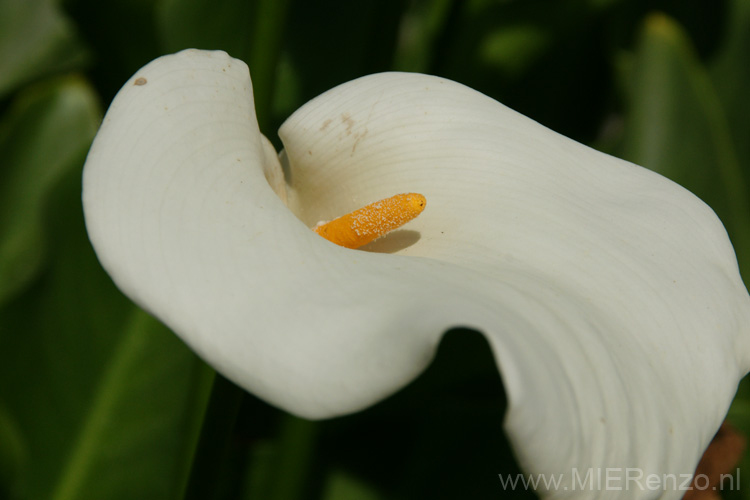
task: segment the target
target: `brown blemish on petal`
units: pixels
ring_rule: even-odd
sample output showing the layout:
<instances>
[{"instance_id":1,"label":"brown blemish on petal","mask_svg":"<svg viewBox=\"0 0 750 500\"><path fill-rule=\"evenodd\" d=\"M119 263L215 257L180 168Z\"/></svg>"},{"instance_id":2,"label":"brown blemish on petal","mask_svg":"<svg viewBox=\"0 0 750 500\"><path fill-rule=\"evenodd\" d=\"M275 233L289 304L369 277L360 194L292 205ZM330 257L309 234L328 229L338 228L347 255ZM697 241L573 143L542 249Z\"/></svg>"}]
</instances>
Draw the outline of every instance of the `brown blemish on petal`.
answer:
<instances>
[{"instance_id":1,"label":"brown blemish on petal","mask_svg":"<svg viewBox=\"0 0 750 500\"><path fill-rule=\"evenodd\" d=\"M325 120L319 130L322 131L323 131L329 126L332 121L332 119L329 119Z\"/></svg>"},{"instance_id":2,"label":"brown blemish on petal","mask_svg":"<svg viewBox=\"0 0 750 500\"><path fill-rule=\"evenodd\" d=\"M368 130L365 126L364 130L355 134L355 141L352 147L351 155L355 153L357 146L363 138L367 135L368 131Z\"/></svg>"},{"instance_id":3,"label":"brown blemish on petal","mask_svg":"<svg viewBox=\"0 0 750 500\"><path fill-rule=\"evenodd\" d=\"M134 85L138 86L142 86L146 84L147 83L147 79L143 77L140 77L135 80Z\"/></svg>"},{"instance_id":4,"label":"brown blemish on petal","mask_svg":"<svg viewBox=\"0 0 750 500\"><path fill-rule=\"evenodd\" d=\"M342 123L346 124L346 135L350 135L352 131L352 129L354 125L354 121L349 113L342 113L341 117Z\"/></svg>"}]
</instances>

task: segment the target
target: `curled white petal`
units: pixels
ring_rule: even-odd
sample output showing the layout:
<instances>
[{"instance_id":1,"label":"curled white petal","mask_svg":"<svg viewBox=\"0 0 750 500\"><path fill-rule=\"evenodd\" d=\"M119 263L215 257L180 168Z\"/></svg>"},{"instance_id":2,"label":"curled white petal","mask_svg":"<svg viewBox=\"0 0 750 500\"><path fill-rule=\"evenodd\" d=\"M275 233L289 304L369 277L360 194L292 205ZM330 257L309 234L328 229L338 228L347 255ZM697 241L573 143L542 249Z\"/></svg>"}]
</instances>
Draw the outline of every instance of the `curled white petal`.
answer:
<instances>
[{"instance_id":1,"label":"curled white petal","mask_svg":"<svg viewBox=\"0 0 750 500\"><path fill-rule=\"evenodd\" d=\"M533 472L570 474L574 469L639 467L646 473L689 473L721 421L738 382L750 364L747 327L750 308L725 231L709 208L689 193L661 177L568 140L471 89L439 78L412 74L377 74L339 86L304 106L282 126L284 172L255 122L250 78L245 65L219 52L188 51L156 60L136 73L114 100L88 158L84 176L84 206L89 234L102 263L124 293L159 317L219 371L260 396L303 417L325 417L355 411L382 399L415 378L429 362L443 331L458 325L482 330L492 345L510 401L505 426L524 467ZM404 230L373 244L370 252L342 249L318 237L307 227L400 192L420 192L428 198L427 210ZM558 492L588 499L595 491ZM630 499L649 492L622 492Z\"/></svg>"}]
</instances>

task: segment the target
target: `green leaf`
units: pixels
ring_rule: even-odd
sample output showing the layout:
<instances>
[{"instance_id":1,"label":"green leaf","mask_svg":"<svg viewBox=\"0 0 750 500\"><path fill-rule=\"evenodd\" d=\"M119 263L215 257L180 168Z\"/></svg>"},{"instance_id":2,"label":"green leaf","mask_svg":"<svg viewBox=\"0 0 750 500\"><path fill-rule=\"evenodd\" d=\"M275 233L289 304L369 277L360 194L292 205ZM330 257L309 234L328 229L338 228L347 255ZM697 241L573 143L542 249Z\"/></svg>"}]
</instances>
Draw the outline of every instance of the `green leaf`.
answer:
<instances>
[{"instance_id":1,"label":"green leaf","mask_svg":"<svg viewBox=\"0 0 750 500\"><path fill-rule=\"evenodd\" d=\"M177 498L184 475L184 456L190 456L195 424L191 422L201 412L185 413L185 407L192 407L191 382L201 375L199 365L186 347L161 325L141 311L135 310L103 372L79 431L76 436L51 497L55 500L71 500L81 498L131 499L136 498Z\"/></svg>"},{"instance_id":2,"label":"green leaf","mask_svg":"<svg viewBox=\"0 0 750 500\"><path fill-rule=\"evenodd\" d=\"M723 44L710 68L710 73L719 98L725 109L731 135L745 176L750 175L750 107L750 99L748 99L748 89L750 89L750 65L747 60L750 49L750 0L732 0L727 18L729 22L726 32L726 37Z\"/></svg>"},{"instance_id":3,"label":"green leaf","mask_svg":"<svg viewBox=\"0 0 750 500\"><path fill-rule=\"evenodd\" d=\"M454 3L453 9L433 51L430 72L455 80L474 88L557 131L580 141L587 141L594 138L607 97L607 87L610 69L606 57L606 47L610 42L604 35L612 23L606 16L610 4L575 0L552 2L500 2L493 0L473 0Z\"/></svg>"},{"instance_id":4,"label":"green leaf","mask_svg":"<svg viewBox=\"0 0 750 500\"><path fill-rule=\"evenodd\" d=\"M746 381L741 385L745 386L735 399L731 407L727 416L727 420L745 437L750 436L750 400L747 395L748 385ZM722 498L731 499L745 499L750 498L750 492L744 492L738 488L733 491L729 491L722 495ZM744 470L745 474L740 473L740 477L746 474L750 469L750 457L746 452L739 463L740 470Z\"/></svg>"},{"instance_id":5,"label":"green leaf","mask_svg":"<svg viewBox=\"0 0 750 500\"><path fill-rule=\"evenodd\" d=\"M17 425L4 408L0 405L0 498L17 498L21 496L20 487L20 478L22 470L28 466L28 450Z\"/></svg>"},{"instance_id":6,"label":"green leaf","mask_svg":"<svg viewBox=\"0 0 750 500\"><path fill-rule=\"evenodd\" d=\"M344 471L335 470L329 475L323 500L381 500L387 498L364 481L349 474Z\"/></svg>"},{"instance_id":7,"label":"green leaf","mask_svg":"<svg viewBox=\"0 0 750 500\"><path fill-rule=\"evenodd\" d=\"M86 60L86 51L77 36L73 27L59 9L56 0L0 0L0 98L21 84L44 75L80 67Z\"/></svg>"},{"instance_id":8,"label":"green leaf","mask_svg":"<svg viewBox=\"0 0 750 500\"><path fill-rule=\"evenodd\" d=\"M245 0L162 0L157 6L157 24L162 44L167 54L189 48L196 48L210 50L224 50L234 57L247 61L251 50L254 2Z\"/></svg>"},{"instance_id":9,"label":"green leaf","mask_svg":"<svg viewBox=\"0 0 750 500\"><path fill-rule=\"evenodd\" d=\"M234 459L232 442L244 394L243 390L218 373L213 378L210 395L200 431L200 435L190 468L190 474L184 489L183 500L208 500L221 498L224 493L223 486L233 480L231 473L235 466L231 463Z\"/></svg>"},{"instance_id":10,"label":"green leaf","mask_svg":"<svg viewBox=\"0 0 750 500\"><path fill-rule=\"evenodd\" d=\"M256 8L250 57L247 61L253 78L253 85L256 104L256 113L258 121L262 130L268 130L271 125L271 117L278 73L283 39L285 32L285 23L289 6L289 0L256 0Z\"/></svg>"},{"instance_id":11,"label":"green leaf","mask_svg":"<svg viewBox=\"0 0 750 500\"><path fill-rule=\"evenodd\" d=\"M293 0L290 6L284 48L285 53L298 76L300 104L346 81L368 74L392 69L401 21L407 2L368 0L353 2L346 0L324 0L320 2L310 2L302 0Z\"/></svg>"},{"instance_id":12,"label":"green leaf","mask_svg":"<svg viewBox=\"0 0 750 500\"><path fill-rule=\"evenodd\" d=\"M630 60L623 87L627 90L627 110L625 116L622 157L667 176L699 196L715 210L728 229L746 276L750 275L750 222L747 184L739 162L737 149L731 133L726 113L705 68L697 58L685 33L677 23L664 15L654 14L647 18L636 50Z\"/></svg>"},{"instance_id":13,"label":"green leaf","mask_svg":"<svg viewBox=\"0 0 750 500\"><path fill-rule=\"evenodd\" d=\"M449 21L453 0L443 0L425 1L414 1L402 17L394 60L393 69L397 71L422 72L429 72L439 42L439 38L446 28Z\"/></svg>"},{"instance_id":14,"label":"green leaf","mask_svg":"<svg viewBox=\"0 0 750 500\"><path fill-rule=\"evenodd\" d=\"M485 66L495 69L506 75L516 78L525 73L549 48L552 43L552 34L539 26L531 24L527 25L520 24L514 26L510 26L490 32L482 42L479 48L479 58Z\"/></svg>"},{"instance_id":15,"label":"green leaf","mask_svg":"<svg viewBox=\"0 0 750 500\"><path fill-rule=\"evenodd\" d=\"M280 419L278 433L273 440L260 442L252 449L242 497L249 500L260 498L267 500L280 500L300 498L307 498L312 488L311 483L318 482L312 477L314 472L320 472L315 466L319 465L320 457L315 453L321 427L321 423L304 420L284 413Z\"/></svg>"},{"instance_id":16,"label":"green leaf","mask_svg":"<svg viewBox=\"0 0 750 500\"><path fill-rule=\"evenodd\" d=\"M52 189L67 174L80 171L83 153L88 149L98 126L100 113L95 95L85 82L74 77L46 83L29 88L19 95L0 123L0 304L30 282L41 269L49 242L45 239L42 215Z\"/></svg>"},{"instance_id":17,"label":"green leaf","mask_svg":"<svg viewBox=\"0 0 750 500\"><path fill-rule=\"evenodd\" d=\"M127 79L136 71L150 61L164 54L157 41L155 30L155 5L158 0L64 0L66 11L74 22L92 54L91 58L93 63L87 74L96 87L104 102L109 102Z\"/></svg>"},{"instance_id":18,"label":"green leaf","mask_svg":"<svg viewBox=\"0 0 750 500\"><path fill-rule=\"evenodd\" d=\"M123 298L100 267L86 237L80 202L80 172L74 172L54 191L45 214L54 246L48 267L35 286L0 309L0 403L17 424L28 451L28 466L18 474L23 498L64 500L73 498L140 499L162 499L179 498L193 452L212 374L175 336Z\"/></svg>"}]
</instances>

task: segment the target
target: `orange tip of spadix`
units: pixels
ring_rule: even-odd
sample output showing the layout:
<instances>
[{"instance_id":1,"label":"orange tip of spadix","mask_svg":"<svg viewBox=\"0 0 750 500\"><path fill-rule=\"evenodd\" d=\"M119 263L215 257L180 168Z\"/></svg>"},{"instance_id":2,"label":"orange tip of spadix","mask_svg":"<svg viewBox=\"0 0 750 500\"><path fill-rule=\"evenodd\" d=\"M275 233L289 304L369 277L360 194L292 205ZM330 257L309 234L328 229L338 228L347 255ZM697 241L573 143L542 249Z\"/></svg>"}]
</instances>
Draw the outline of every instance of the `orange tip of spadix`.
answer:
<instances>
[{"instance_id":1,"label":"orange tip of spadix","mask_svg":"<svg viewBox=\"0 0 750 500\"><path fill-rule=\"evenodd\" d=\"M344 247L352 249L358 248L400 227L417 217L424 209L426 205L426 198L417 192L398 195L372 203L362 208L326 223L320 224L312 229L318 234L332 242Z\"/></svg>"}]
</instances>

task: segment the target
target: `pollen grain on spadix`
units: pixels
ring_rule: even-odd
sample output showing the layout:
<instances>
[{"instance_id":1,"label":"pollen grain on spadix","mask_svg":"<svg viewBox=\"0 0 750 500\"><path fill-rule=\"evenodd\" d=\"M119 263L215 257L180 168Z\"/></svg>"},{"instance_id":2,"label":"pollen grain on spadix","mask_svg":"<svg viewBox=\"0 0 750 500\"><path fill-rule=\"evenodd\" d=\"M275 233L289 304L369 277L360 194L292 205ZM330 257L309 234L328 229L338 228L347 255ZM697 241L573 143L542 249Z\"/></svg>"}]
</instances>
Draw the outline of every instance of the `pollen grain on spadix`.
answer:
<instances>
[{"instance_id":1,"label":"pollen grain on spadix","mask_svg":"<svg viewBox=\"0 0 750 500\"><path fill-rule=\"evenodd\" d=\"M367 244L384 235L402 226L417 217L424 209L427 201L423 195L416 193L408 193L398 195L372 203L364 207L326 223L319 224L312 230L332 242L347 248L355 249Z\"/></svg>"}]
</instances>

